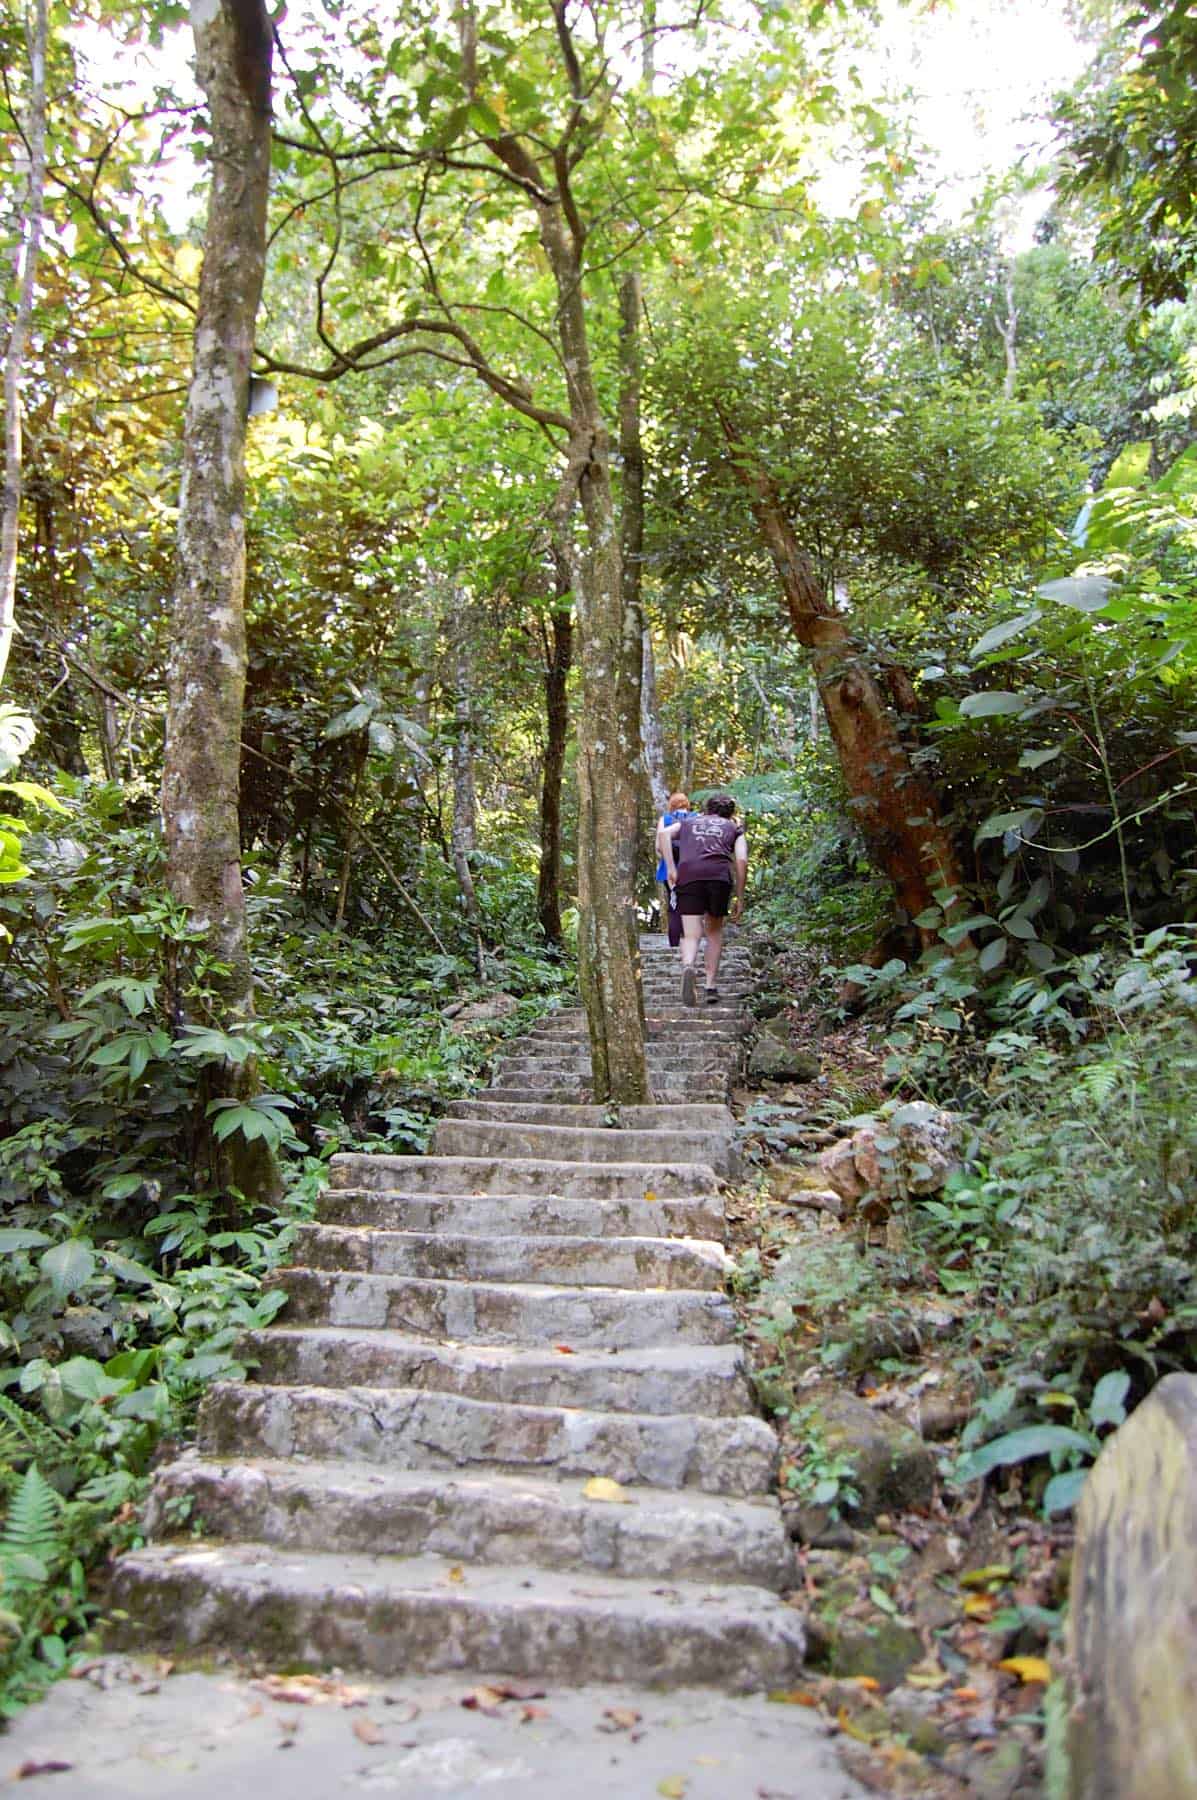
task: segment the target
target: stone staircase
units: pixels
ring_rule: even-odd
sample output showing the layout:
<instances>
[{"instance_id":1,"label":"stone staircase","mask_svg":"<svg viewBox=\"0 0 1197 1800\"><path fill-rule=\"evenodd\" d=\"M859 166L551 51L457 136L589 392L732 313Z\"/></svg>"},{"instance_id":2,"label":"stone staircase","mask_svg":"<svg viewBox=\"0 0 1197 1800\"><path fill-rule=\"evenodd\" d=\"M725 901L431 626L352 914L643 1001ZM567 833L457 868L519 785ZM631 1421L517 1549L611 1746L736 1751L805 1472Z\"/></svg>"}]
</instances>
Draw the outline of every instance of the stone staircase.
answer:
<instances>
[{"instance_id":1,"label":"stone staircase","mask_svg":"<svg viewBox=\"0 0 1197 1800\"><path fill-rule=\"evenodd\" d=\"M294 1265L273 1277L289 1296L281 1321L251 1337L256 1379L215 1385L202 1407L198 1448L159 1473L147 1514L148 1545L119 1559L113 1582L124 1642L188 1652L231 1650L280 1667L338 1665L389 1674L456 1669L573 1683L612 1681L750 1689L789 1683L803 1660L802 1620L778 1597L794 1573L774 1494L776 1440L756 1412L728 1298L720 1180L734 1166L728 1090L738 1053L739 999L748 984L743 953L729 950L718 1007L681 1008L676 956L658 938L642 940L654 1104L611 1113L588 1102L589 1056L581 1013L560 1012L513 1045L487 1094L452 1105L426 1157L340 1154L317 1223L300 1230ZM205 1536L169 1541L188 1503ZM586 1492L594 1476L622 1484L613 1501Z\"/></svg>"}]
</instances>

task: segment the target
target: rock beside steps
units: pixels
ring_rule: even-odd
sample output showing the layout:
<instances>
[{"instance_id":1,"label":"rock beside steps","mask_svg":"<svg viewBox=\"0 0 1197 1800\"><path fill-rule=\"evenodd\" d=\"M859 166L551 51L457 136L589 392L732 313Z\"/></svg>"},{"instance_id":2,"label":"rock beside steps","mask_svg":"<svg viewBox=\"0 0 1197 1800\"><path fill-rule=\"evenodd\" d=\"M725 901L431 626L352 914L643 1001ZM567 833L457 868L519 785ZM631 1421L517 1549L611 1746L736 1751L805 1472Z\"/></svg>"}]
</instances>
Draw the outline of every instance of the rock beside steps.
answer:
<instances>
[{"instance_id":1,"label":"rock beside steps","mask_svg":"<svg viewBox=\"0 0 1197 1800\"><path fill-rule=\"evenodd\" d=\"M277 1667L344 1665L384 1674L461 1670L579 1683L703 1684L742 1690L790 1683L803 1661L802 1620L779 1596L794 1574L775 1496L775 1437L756 1413L728 1299L720 1178L735 1171L726 1098L738 1051L744 958L731 948L718 1007L682 1009L675 955L655 939L642 941L655 1104L611 1113L588 1102L589 1061L581 1013L561 1012L511 1047L489 1092L451 1106L426 1157L339 1155L318 1221L297 1234L295 1265L273 1276L289 1298L278 1323L248 1338L256 1379L215 1385L202 1406L198 1447L158 1474L147 1512L148 1545L119 1559L112 1600L127 1647L234 1652Z\"/></svg>"}]
</instances>

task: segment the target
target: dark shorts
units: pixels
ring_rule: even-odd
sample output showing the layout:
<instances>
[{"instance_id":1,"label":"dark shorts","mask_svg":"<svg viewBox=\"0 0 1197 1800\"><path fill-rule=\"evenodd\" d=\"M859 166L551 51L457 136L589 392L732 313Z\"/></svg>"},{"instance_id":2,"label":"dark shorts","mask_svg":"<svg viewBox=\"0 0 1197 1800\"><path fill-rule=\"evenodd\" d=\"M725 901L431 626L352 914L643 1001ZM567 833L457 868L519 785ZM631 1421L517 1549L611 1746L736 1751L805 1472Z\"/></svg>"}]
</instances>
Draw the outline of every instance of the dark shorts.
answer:
<instances>
[{"instance_id":1,"label":"dark shorts","mask_svg":"<svg viewBox=\"0 0 1197 1800\"><path fill-rule=\"evenodd\" d=\"M677 890L679 912L684 916L709 915L715 918L724 918L728 913L734 884L728 881L706 879L677 885Z\"/></svg>"}]
</instances>

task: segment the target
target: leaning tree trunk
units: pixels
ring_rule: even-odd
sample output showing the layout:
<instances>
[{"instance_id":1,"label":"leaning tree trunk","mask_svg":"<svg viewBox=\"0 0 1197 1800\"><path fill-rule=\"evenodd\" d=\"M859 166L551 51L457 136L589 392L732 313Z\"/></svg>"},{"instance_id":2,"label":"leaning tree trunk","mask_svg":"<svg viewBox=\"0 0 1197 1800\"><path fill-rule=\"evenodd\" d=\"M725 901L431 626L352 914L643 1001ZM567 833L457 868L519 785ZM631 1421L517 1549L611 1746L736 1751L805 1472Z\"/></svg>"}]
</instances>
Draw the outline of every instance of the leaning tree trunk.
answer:
<instances>
[{"instance_id":1,"label":"leaning tree trunk","mask_svg":"<svg viewBox=\"0 0 1197 1800\"><path fill-rule=\"evenodd\" d=\"M546 735L540 811L540 856L537 899L537 916L547 944L558 946L564 941L561 914L561 797L569 728L568 680L573 658L573 622L570 578L563 553L554 550L555 603L549 615L544 680L546 711Z\"/></svg>"},{"instance_id":2,"label":"leaning tree trunk","mask_svg":"<svg viewBox=\"0 0 1197 1800\"><path fill-rule=\"evenodd\" d=\"M961 892L964 878L933 787L913 767L882 687L843 617L833 609L810 560L801 547L770 475L758 466L736 464L749 490L754 515L777 572L795 636L810 651L814 674L857 823L876 864L892 880L898 902L911 919Z\"/></svg>"},{"instance_id":3,"label":"leaning tree trunk","mask_svg":"<svg viewBox=\"0 0 1197 1800\"><path fill-rule=\"evenodd\" d=\"M219 1009L226 1023L252 1015L253 992L241 872L238 811L240 747L246 667L244 604L245 564L245 439L254 330L264 274L271 139L271 25L263 0L192 0L197 70L209 107L211 185L194 345L194 364L185 417L178 539L178 572L172 623L162 801L169 886L204 936L204 948L227 972L219 980ZM235 1134L221 1177L249 1194L274 1184L273 1164ZM224 1070L224 1091L242 1097L253 1090L253 1070ZM173 998L175 1016L186 1015L188 983L180 970Z\"/></svg>"},{"instance_id":4,"label":"leaning tree trunk","mask_svg":"<svg viewBox=\"0 0 1197 1800\"><path fill-rule=\"evenodd\" d=\"M45 178L47 11L46 0L35 0L28 28L30 85L26 127L29 155L26 201L13 263L18 296L5 350L4 373L5 442L3 502L0 511L0 682L2 686L15 630L15 599L22 486L22 417L21 396L24 356L33 313L35 275L42 229Z\"/></svg>"}]
</instances>

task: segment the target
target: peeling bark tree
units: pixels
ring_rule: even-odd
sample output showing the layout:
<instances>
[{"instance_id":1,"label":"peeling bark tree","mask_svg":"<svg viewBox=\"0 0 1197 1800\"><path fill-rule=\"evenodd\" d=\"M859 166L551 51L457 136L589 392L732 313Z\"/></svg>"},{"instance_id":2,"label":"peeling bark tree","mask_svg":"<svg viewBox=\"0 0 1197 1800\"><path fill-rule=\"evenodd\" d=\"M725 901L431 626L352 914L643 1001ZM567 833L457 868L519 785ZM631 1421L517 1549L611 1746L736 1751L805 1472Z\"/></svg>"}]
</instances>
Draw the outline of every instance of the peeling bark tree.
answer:
<instances>
[{"instance_id":1,"label":"peeling bark tree","mask_svg":"<svg viewBox=\"0 0 1197 1800\"><path fill-rule=\"evenodd\" d=\"M802 549L770 474L746 455L728 419L722 415L723 432L736 452L736 469L748 491L753 514L775 568L795 636L810 652L814 674L856 821L876 863L892 880L898 902L911 919L940 902L936 896L960 894L963 878L949 832L941 819L937 793L912 765L892 711L878 679L844 617L834 609L810 559Z\"/></svg>"},{"instance_id":2,"label":"peeling bark tree","mask_svg":"<svg viewBox=\"0 0 1197 1800\"><path fill-rule=\"evenodd\" d=\"M251 1016L253 996L240 858L238 807L240 747L246 666L244 607L245 557L245 440L254 329L264 275L271 136L271 27L263 0L192 0L198 76L209 108L211 186L195 335L193 373L186 407L162 799L169 885L205 937L206 947L228 971L219 984L225 1020ZM247 1192L272 1178L258 1156L249 1168L239 1154L230 1177ZM228 1071L224 1091L246 1091L253 1071ZM185 981L176 979L172 1006L177 1018L185 1012Z\"/></svg>"},{"instance_id":3,"label":"peeling bark tree","mask_svg":"<svg viewBox=\"0 0 1197 1800\"><path fill-rule=\"evenodd\" d=\"M0 518L0 682L2 686L15 630L15 595L22 485L22 428L21 383L25 350L32 318L36 270L42 229L45 178L47 11L46 0L35 0L28 27L30 81L26 128L29 152L27 198L14 257L17 297L5 351L4 374L5 438L3 506Z\"/></svg>"}]
</instances>

